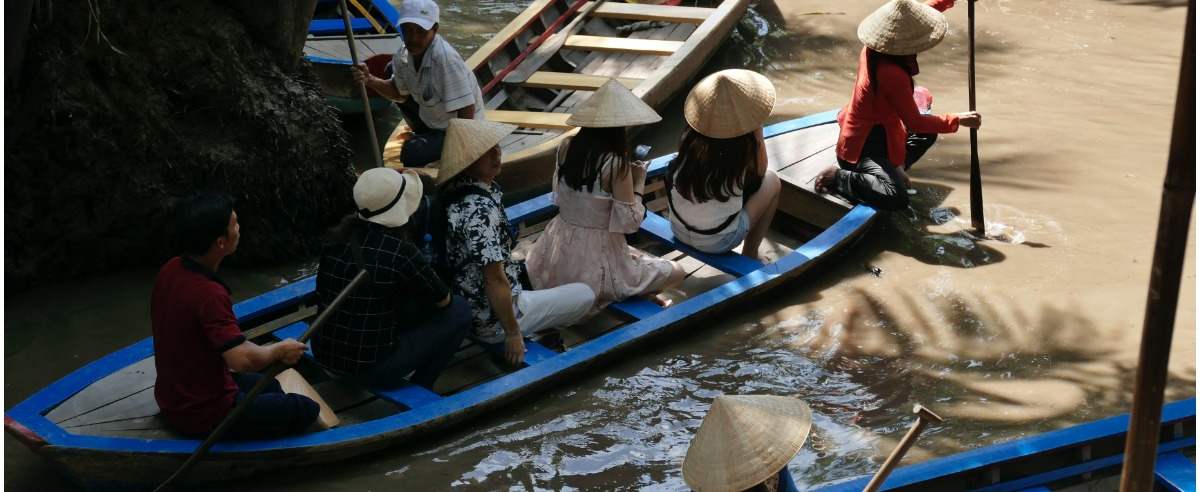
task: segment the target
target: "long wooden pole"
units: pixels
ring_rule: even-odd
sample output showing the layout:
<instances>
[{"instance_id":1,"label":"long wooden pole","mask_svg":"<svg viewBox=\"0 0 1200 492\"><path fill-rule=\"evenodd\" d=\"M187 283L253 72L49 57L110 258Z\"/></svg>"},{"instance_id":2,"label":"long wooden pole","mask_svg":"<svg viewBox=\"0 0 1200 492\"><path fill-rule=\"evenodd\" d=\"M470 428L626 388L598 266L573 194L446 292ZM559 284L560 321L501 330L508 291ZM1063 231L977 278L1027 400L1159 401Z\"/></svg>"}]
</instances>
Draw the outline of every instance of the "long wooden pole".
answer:
<instances>
[{"instance_id":1,"label":"long wooden pole","mask_svg":"<svg viewBox=\"0 0 1200 492\"><path fill-rule=\"evenodd\" d=\"M874 492L878 491L892 471L915 442L917 438L928 424L944 422L942 418L928 409L918 404L914 407L913 411L917 415L917 419L909 430L863 490L865 492Z\"/></svg>"},{"instance_id":2,"label":"long wooden pole","mask_svg":"<svg viewBox=\"0 0 1200 492\"><path fill-rule=\"evenodd\" d=\"M359 90L370 140L376 163L376 167L383 167L382 154L379 147L379 143L375 129L368 93L367 93L365 82L359 85ZM352 63L356 68L359 64L356 44L346 0L340 0L340 6L342 13Z\"/></svg>"},{"instance_id":3,"label":"long wooden pole","mask_svg":"<svg viewBox=\"0 0 1200 492\"><path fill-rule=\"evenodd\" d=\"M970 128L971 167L970 172L970 204L972 225L978 235L985 236L986 230L983 207L981 173L978 152L978 128ZM976 111L975 58L975 0L968 0L969 59L968 76L969 110Z\"/></svg>"},{"instance_id":4,"label":"long wooden pole","mask_svg":"<svg viewBox=\"0 0 1200 492\"><path fill-rule=\"evenodd\" d=\"M243 397L224 419L209 435L206 439L170 477L156 488L155 492L169 490L172 485L184 476L229 429L245 411L251 401L260 394L275 377L286 368L282 363L275 363L264 373L264 377ZM368 278L367 272L362 269L319 316L297 341L304 343L311 337L340 306L351 293Z\"/></svg>"},{"instance_id":5,"label":"long wooden pole","mask_svg":"<svg viewBox=\"0 0 1200 492\"><path fill-rule=\"evenodd\" d=\"M1190 0L1189 4L1170 148L1162 196L1157 236L1134 390L1134 403L1126 443L1121 485L1121 492L1152 491L1154 486L1154 469L1161 424L1161 415L1181 277L1187 248L1192 208L1194 203L1196 172L1195 92L1195 0Z\"/></svg>"}]
</instances>

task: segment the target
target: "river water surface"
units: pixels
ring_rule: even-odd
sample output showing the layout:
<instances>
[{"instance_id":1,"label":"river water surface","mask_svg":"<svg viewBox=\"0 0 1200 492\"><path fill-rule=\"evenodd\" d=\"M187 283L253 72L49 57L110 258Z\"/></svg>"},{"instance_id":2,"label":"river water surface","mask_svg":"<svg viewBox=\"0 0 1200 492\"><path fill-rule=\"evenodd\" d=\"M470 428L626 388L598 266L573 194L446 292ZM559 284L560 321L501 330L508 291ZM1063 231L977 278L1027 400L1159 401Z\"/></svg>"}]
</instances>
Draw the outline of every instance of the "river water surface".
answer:
<instances>
[{"instance_id":1,"label":"river water surface","mask_svg":"<svg viewBox=\"0 0 1200 492\"><path fill-rule=\"evenodd\" d=\"M232 484L246 490L281 490L598 489L683 490L679 467L690 439L715 395L734 392L791 395L806 400L815 413L812 437L789 467L805 487L872 472L911 423L910 407L919 401L947 418L947 424L927 430L905 461L914 462L1128 411L1170 131L1186 2L1142 0L986 0L978 3L978 102L984 121L980 142L987 219L1001 240L978 241L967 233L969 148L966 133L944 136L911 173L918 191L912 212L888 215L837 268L683 337L648 346L615 364L440 435L349 462L284 472ZM154 271L144 270L40 288L5 299L5 407L95 358L148 335L148 297ZM838 0L764 0L742 30L742 44L729 43L707 70L747 65L768 74L779 90L776 120L840 107L850 92L858 53L855 26L879 2ZM922 56L918 82L934 91L936 111L966 110L966 4L948 12L953 30L941 45ZM443 1L443 33L467 55L515 15L525 2ZM1190 240L1172 355L1167 401L1195 394L1195 240ZM5 484L16 490L66 490L66 482L9 436L5 436ZM309 263L266 270L225 272L240 300L308 272ZM678 131L678 100L663 115ZM669 143L675 136L662 129L648 138Z\"/></svg>"}]
</instances>

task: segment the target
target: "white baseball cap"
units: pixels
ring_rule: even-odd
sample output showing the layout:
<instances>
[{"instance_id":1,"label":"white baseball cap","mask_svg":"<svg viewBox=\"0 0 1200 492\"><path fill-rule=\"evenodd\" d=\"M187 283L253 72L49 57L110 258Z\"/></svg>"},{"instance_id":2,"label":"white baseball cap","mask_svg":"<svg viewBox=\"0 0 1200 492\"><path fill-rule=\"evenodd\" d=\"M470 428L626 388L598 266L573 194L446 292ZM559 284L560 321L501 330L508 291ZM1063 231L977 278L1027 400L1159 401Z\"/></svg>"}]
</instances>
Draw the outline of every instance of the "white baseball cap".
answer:
<instances>
[{"instance_id":1,"label":"white baseball cap","mask_svg":"<svg viewBox=\"0 0 1200 492\"><path fill-rule=\"evenodd\" d=\"M398 24L411 23L415 24L426 30L430 29L439 22L439 8L437 4L434 0L402 0L399 11L400 15Z\"/></svg>"}]
</instances>

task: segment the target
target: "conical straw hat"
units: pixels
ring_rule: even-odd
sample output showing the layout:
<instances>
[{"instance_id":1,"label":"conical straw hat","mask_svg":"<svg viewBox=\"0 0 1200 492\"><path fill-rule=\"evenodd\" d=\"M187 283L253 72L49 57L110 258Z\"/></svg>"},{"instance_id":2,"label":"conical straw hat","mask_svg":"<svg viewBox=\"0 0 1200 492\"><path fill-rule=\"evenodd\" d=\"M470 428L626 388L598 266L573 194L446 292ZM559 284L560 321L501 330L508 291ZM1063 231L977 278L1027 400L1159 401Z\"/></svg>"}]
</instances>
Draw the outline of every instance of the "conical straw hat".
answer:
<instances>
[{"instance_id":1,"label":"conical straw hat","mask_svg":"<svg viewBox=\"0 0 1200 492\"><path fill-rule=\"evenodd\" d=\"M643 125L661 121L661 116L626 87L614 79L609 79L585 101L579 105L572 115L566 120L567 124L580 127L598 128L621 127Z\"/></svg>"},{"instance_id":2,"label":"conical straw hat","mask_svg":"<svg viewBox=\"0 0 1200 492\"><path fill-rule=\"evenodd\" d=\"M878 9L863 20L858 27L857 34L862 43L873 50L890 55L912 55L929 49L940 43L948 29L948 22L944 15L935 8L913 0L892 0Z\"/></svg>"},{"instance_id":3,"label":"conical straw hat","mask_svg":"<svg viewBox=\"0 0 1200 492\"><path fill-rule=\"evenodd\" d=\"M437 167L438 172L435 184L440 186L463 171L517 128L516 126L483 120L451 118L445 136L441 158Z\"/></svg>"},{"instance_id":4,"label":"conical straw hat","mask_svg":"<svg viewBox=\"0 0 1200 492\"><path fill-rule=\"evenodd\" d=\"M741 491L760 483L781 470L796 454L807 439L811 426L811 411L803 401L789 397L762 395L721 395L715 399L688 449L683 466L683 477L688 486L699 492L718 491Z\"/></svg>"},{"instance_id":5,"label":"conical straw hat","mask_svg":"<svg viewBox=\"0 0 1200 492\"><path fill-rule=\"evenodd\" d=\"M687 123L699 133L711 138L723 139L735 137L758 130L771 114L776 97L775 88L767 78L755 72L742 69L727 69L710 75L699 82L691 91L685 101L684 113Z\"/></svg>"}]
</instances>

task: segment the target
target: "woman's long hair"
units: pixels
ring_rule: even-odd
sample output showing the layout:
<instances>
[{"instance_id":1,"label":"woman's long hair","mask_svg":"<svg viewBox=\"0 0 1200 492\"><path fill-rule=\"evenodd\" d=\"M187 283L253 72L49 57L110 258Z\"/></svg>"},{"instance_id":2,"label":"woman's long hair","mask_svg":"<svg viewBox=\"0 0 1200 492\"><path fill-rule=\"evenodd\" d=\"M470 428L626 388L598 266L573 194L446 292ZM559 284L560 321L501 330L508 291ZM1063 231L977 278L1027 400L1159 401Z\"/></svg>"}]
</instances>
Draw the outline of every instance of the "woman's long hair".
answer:
<instances>
[{"instance_id":1,"label":"woman's long hair","mask_svg":"<svg viewBox=\"0 0 1200 492\"><path fill-rule=\"evenodd\" d=\"M612 158L615 165L611 171L611 176L622 176L626 171L631 161L628 148L625 127L615 127L613 128L582 128L570 141L565 157L558 167L558 177L572 189L581 191L585 189L589 192L593 191L593 186L601 172L605 162Z\"/></svg>"},{"instance_id":2,"label":"woman's long hair","mask_svg":"<svg viewBox=\"0 0 1200 492\"><path fill-rule=\"evenodd\" d=\"M891 55L882 53L866 47L867 51L868 77L870 91L875 94L879 93L876 85L877 77L876 72L880 63L889 63L897 66L904 70L908 73L910 85L913 85L913 79L911 78L919 73L919 66L917 60L917 55Z\"/></svg>"},{"instance_id":3,"label":"woman's long hair","mask_svg":"<svg viewBox=\"0 0 1200 492\"><path fill-rule=\"evenodd\" d=\"M684 198L692 202L703 203L709 200L726 201L731 197L739 195L744 186L746 177L756 160L759 150L757 138L753 132L727 139L719 139L707 137L688 127L682 139L679 152L669 166L673 188Z\"/></svg>"}]
</instances>

